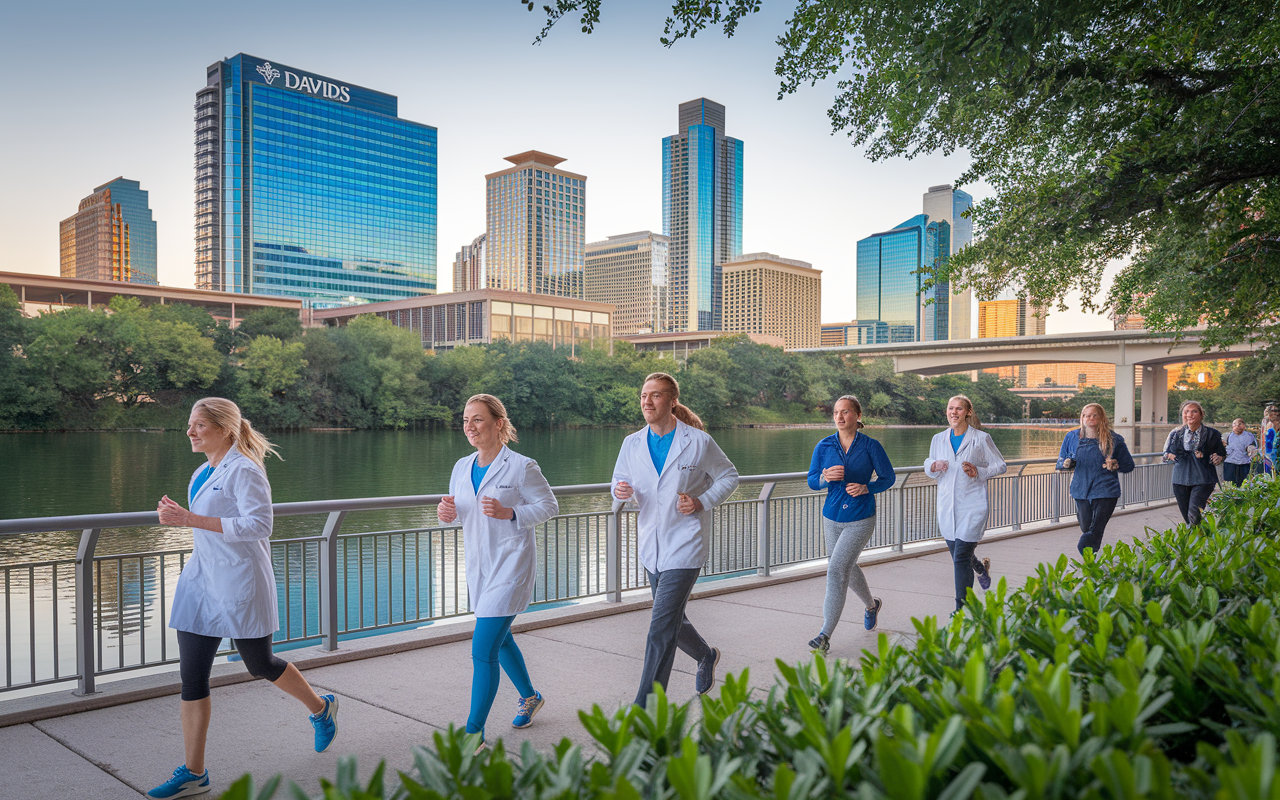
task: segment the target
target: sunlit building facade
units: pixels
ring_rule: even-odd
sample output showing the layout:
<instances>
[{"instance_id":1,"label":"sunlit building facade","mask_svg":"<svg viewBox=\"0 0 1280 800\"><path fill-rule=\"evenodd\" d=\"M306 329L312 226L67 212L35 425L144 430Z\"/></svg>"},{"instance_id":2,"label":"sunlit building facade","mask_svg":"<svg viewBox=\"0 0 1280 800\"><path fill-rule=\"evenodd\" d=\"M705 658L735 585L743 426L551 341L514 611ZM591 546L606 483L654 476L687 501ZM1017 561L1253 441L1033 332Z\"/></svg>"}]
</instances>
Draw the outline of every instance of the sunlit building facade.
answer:
<instances>
[{"instance_id":1,"label":"sunlit building facade","mask_svg":"<svg viewBox=\"0 0 1280 800\"><path fill-rule=\"evenodd\" d=\"M723 263L742 253L743 142L725 135L725 107L703 97L678 105L678 134L662 139L662 193L663 233L670 237L670 286L672 329L679 331L722 330L723 321Z\"/></svg>"},{"instance_id":2,"label":"sunlit building facade","mask_svg":"<svg viewBox=\"0 0 1280 800\"><path fill-rule=\"evenodd\" d=\"M583 299L586 198L586 177L558 168L565 159L535 150L531 150L505 158L514 166L486 175L486 210L487 236L484 286L478 287Z\"/></svg>"},{"instance_id":3,"label":"sunlit building facade","mask_svg":"<svg viewBox=\"0 0 1280 800\"><path fill-rule=\"evenodd\" d=\"M821 272L807 262L784 258L768 253L750 253L731 259L723 265L724 297L724 330L781 337L786 348L807 348L820 346Z\"/></svg>"},{"instance_id":4,"label":"sunlit building facade","mask_svg":"<svg viewBox=\"0 0 1280 800\"><path fill-rule=\"evenodd\" d=\"M314 308L390 300L436 292L437 222L437 132L434 127L399 118L397 97L240 53L208 67L206 86L196 94L196 281L198 288L299 298Z\"/></svg>"},{"instance_id":5,"label":"sunlit building facade","mask_svg":"<svg viewBox=\"0 0 1280 800\"><path fill-rule=\"evenodd\" d=\"M139 182L120 177L94 189L93 193L80 201L76 214L61 221L59 228L61 277L90 280L130 282L158 285L157 244L157 227L149 207L148 192L141 189Z\"/></svg>"},{"instance_id":6,"label":"sunlit building facade","mask_svg":"<svg viewBox=\"0 0 1280 800\"><path fill-rule=\"evenodd\" d=\"M360 314L374 314L389 320L396 326L419 333L424 349L440 352L471 344L486 344L505 339L514 342L543 342L555 349L567 349L573 357L584 349L612 347L611 324L612 306L577 299L489 289L417 297L393 302L324 310L313 313L316 323L334 326L345 325Z\"/></svg>"},{"instance_id":7,"label":"sunlit building facade","mask_svg":"<svg viewBox=\"0 0 1280 800\"><path fill-rule=\"evenodd\" d=\"M847 322L821 324L820 331L820 347L842 347L876 343L878 331L883 327L888 328L882 323L854 320Z\"/></svg>"},{"instance_id":8,"label":"sunlit building facade","mask_svg":"<svg viewBox=\"0 0 1280 800\"><path fill-rule=\"evenodd\" d=\"M1035 307L1025 298L1007 298L979 302L978 327L978 338L1008 337L1013 336L1042 335L1046 334L1046 314L1043 309ZM993 374L1003 380L1011 381L1015 388L1026 388L1030 380L1037 376L1043 379L1044 374L1036 372L1037 367L1018 365L982 370L988 374ZM1029 369L1033 372L1033 376L1029 378ZM1079 365L1065 365L1071 367Z\"/></svg>"},{"instance_id":9,"label":"sunlit building facade","mask_svg":"<svg viewBox=\"0 0 1280 800\"><path fill-rule=\"evenodd\" d=\"M613 336L666 332L671 330L668 284L668 255L669 237L648 231L609 236L606 240L587 244L585 259L585 296L587 300L611 304L616 308L613 317Z\"/></svg>"},{"instance_id":10,"label":"sunlit building facade","mask_svg":"<svg viewBox=\"0 0 1280 800\"><path fill-rule=\"evenodd\" d=\"M485 287L487 280L486 264L487 234L481 234L468 245L464 245L455 257L453 276L453 292L469 291Z\"/></svg>"},{"instance_id":11,"label":"sunlit building facade","mask_svg":"<svg viewBox=\"0 0 1280 800\"><path fill-rule=\"evenodd\" d=\"M949 334L950 295L944 285L923 289L921 267L946 261L950 252L950 226L946 221L934 222L921 213L892 229L858 240L856 254L857 317L861 324L872 324L872 344L946 340Z\"/></svg>"}]
</instances>

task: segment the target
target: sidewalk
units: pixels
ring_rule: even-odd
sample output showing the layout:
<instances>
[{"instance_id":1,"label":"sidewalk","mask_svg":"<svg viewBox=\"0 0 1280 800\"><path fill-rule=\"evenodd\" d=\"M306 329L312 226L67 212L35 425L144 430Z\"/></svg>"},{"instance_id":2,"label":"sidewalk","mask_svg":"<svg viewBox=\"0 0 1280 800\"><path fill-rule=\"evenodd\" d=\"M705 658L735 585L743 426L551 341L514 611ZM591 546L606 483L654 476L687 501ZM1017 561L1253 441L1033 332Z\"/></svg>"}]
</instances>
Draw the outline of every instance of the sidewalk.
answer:
<instances>
[{"instance_id":1,"label":"sidewalk","mask_svg":"<svg viewBox=\"0 0 1280 800\"><path fill-rule=\"evenodd\" d=\"M370 654L405 645L405 637L416 637L415 649L320 666L334 655L292 650L282 655L300 664L317 691L340 697L339 735L329 753L314 754L306 711L298 703L262 680L215 687L207 752L214 797L243 773L252 772L258 781L280 772L314 796L319 790L318 777L334 778L337 757L355 753L364 778L385 758L389 777L412 767L411 746L430 742L433 731L466 721L470 689L470 623L433 626L427 637L440 643L422 648L423 631L359 640ZM0 728L0 798L59 797L132 800L166 778L184 759L176 695L170 694L177 672L105 685L107 695L142 690L162 696ZM517 637L535 684L548 700L532 727L518 732L508 726L518 697L504 675L488 725L489 739L504 738L509 752L526 740L547 751L563 737L586 742L576 711L597 704L610 710L635 698L649 616L644 598L632 598L622 607L599 603L520 616ZM750 668L752 685L765 690L773 684L777 657L791 663L809 658L808 641L821 628L825 573L818 567L761 586L757 577L700 584L687 614L711 644L722 650L719 674ZM913 637L912 617L945 616L953 609L950 559L944 547L917 556L874 561L864 567L872 592L885 601L877 633L863 631L861 603L851 596L832 642L832 657L853 659L881 633ZM1075 554L1078 528L1065 527L1017 536L991 538L979 546L978 555L992 559L993 578L1020 588L1039 563ZM1146 528L1166 529L1181 521L1175 505L1118 514L1109 524L1107 542L1140 537ZM678 653L668 691L680 703L694 697L694 663ZM221 665L215 674L241 678L242 664ZM30 699L0 701L0 721L16 704L31 706ZM68 691L44 699L66 702ZM553 625L568 613L577 621Z\"/></svg>"}]
</instances>

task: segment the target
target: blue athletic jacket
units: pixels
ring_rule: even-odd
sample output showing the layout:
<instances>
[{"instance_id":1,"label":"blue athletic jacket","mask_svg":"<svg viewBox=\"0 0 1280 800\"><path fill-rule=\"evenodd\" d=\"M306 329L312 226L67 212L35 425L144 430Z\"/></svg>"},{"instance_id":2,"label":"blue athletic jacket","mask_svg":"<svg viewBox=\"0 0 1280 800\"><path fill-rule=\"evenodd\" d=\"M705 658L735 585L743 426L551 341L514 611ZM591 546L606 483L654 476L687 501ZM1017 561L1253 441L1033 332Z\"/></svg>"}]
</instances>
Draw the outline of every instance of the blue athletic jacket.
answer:
<instances>
[{"instance_id":1,"label":"blue athletic jacket","mask_svg":"<svg viewBox=\"0 0 1280 800\"><path fill-rule=\"evenodd\" d=\"M1129 473L1135 469L1135 463L1123 437L1113 432L1112 457L1117 460L1119 469L1115 472L1103 469L1104 456L1096 438L1081 438L1079 428L1067 433L1062 444L1056 468L1062 471L1064 458L1074 457L1076 462L1070 485L1071 498L1082 500L1090 500L1106 498L1117 498L1121 496L1119 473Z\"/></svg>"},{"instance_id":2,"label":"blue athletic jacket","mask_svg":"<svg viewBox=\"0 0 1280 800\"><path fill-rule=\"evenodd\" d=\"M894 485L896 477L883 446L876 440L861 433L857 434L847 453L841 449L838 432L823 439L815 447L808 476L808 484L813 490L827 489L827 497L824 504L823 517L838 522L851 522L874 516L876 512L874 495L887 490ZM822 469L843 464L845 480L828 483L822 480ZM854 497L847 494L845 488L847 483L866 484L870 493ZM877 480L870 479L874 470Z\"/></svg>"}]
</instances>

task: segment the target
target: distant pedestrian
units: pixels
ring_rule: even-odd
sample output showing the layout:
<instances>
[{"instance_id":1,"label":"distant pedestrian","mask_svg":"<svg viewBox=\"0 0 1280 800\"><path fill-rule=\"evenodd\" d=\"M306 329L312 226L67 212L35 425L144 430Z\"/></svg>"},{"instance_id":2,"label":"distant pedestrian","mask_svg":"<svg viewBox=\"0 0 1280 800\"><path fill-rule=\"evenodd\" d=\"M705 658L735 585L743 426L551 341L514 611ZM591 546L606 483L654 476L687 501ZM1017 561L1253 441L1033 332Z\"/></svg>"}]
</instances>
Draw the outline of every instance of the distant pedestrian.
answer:
<instances>
[{"instance_id":1,"label":"distant pedestrian","mask_svg":"<svg viewBox=\"0 0 1280 800\"><path fill-rule=\"evenodd\" d=\"M848 591L854 592L865 605L864 626L869 632L877 627L882 600L872 596L857 559L873 534L876 526L876 505L874 495L893 487L896 477L885 450L878 441L860 432L862 409L856 396L844 395L835 402L833 417L837 431L819 442L813 453L807 480L811 489L828 491L823 509L823 526L828 558L822 630L808 645L826 655L829 650L831 637L841 616Z\"/></svg>"},{"instance_id":2,"label":"distant pedestrian","mask_svg":"<svg viewBox=\"0 0 1280 800\"><path fill-rule=\"evenodd\" d=\"M503 403L493 395L479 394L468 399L463 411L463 432L477 452L457 461L450 477L449 492L437 507L437 518L444 523L462 522L468 594L476 620L472 640L472 689L466 732L482 734L498 690L501 666L520 694L512 727L527 728L544 703L544 697L533 686L522 653L510 632L515 616L527 608L532 598L538 568L534 528L558 514L558 502L535 461L511 450L507 445L518 440Z\"/></svg>"},{"instance_id":3,"label":"distant pedestrian","mask_svg":"<svg viewBox=\"0 0 1280 800\"><path fill-rule=\"evenodd\" d=\"M1262 440L1261 444L1264 458L1263 465L1263 471L1269 474L1275 469L1276 461L1277 440L1280 439L1280 406L1269 404L1265 410L1260 432Z\"/></svg>"},{"instance_id":4,"label":"distant pedestrian","mask_svg":"<svg viewBox=\"0 0 1280 800\"><path fill-rule=\"evenodd\" d=\"M679 387L674 377L662 372L647 376L640 393L640 406L647 425L623 440L612 477L613 497L637 504L637 543L639 560L647 571L653 602L641 678L635 703L643 707L656 684L667 687L677 648L693 659L697 665L695 688L702 695L714 688L720 650L708 644L689 620L685 612L690 594L707 557L712 525L711 510L728 499L739 483L737 470L706 431L698 415L679 402Z\"/></svg>"},{"instance_id":5,"label":"distant pedestrian","mask_svg":"<svg viewBox=\"0 0 1280 800\"><path fill-rule=\"evenodd\" d=\"M1008 467L989 434L981 430L971 401L965 395L956 395L948 401L946 412L950 428L933 436L929 456L924 465L925 475L938 481L937 500L937 520L940 531L952 555L956 609L961 609L976 574L984 591L991 586L990 559L979 560L975 554L976 545L984 536L989 509L986 481L1005 472Z\"/></svg>"},{"instance_id":6,"label":"distant pedestrian","mask_svg":"<svg viewBox=\"0 0 1280 800\"><path fill-rule=\"evenodd\" d=\"M1081 555L1090 547L1096 555L1100 549L1106 527L1121 495L1119 473L1129 473L1135 469L1135 464L1124 438L1113 431L1104 408L1096 403L1089 403L1082 409L1078 429L1068 432L1064 438L1057 464L1058 470L1072 470L1070 493L1076 503L1078 523L1082 532L1077 547Z\"/></svg>"},{"instance_id":7,"label":"distant pedestrian","mask_svg":"<svg viewBox=\"0 0 1280 800\"><path fill-rule=\"evenodd\" d=\"M1164 460L1174 462L1172 486L1180 511L1187 524L1194 526L1199 524L1211 493L1218 482L1217 465L1222 464L1227 454L1220 432L1203 424L1204 412L1200 402L1189 400L1181 403L1180 416L1184 424L1170 432L1164 451Z\"/></svg>"},{"instance_id":8,"label":"distant pedestrian","mask_svg":"<svg viewBox=\"0 0 1280 800\"><path fill-rule=\"evenodd\" d=\"M279 455L274 446L245 419L232 401L216 397L197 400L190 415L187 432L192 451L206 454L207 463L197 468L188 486L189 511L165 495L157 506L160 524L193 528L193 548L175 587L169 626L177 630L181 685L181 718L186 760L166 782L147 793L154 798L184 797L209 792L212 784L204 762L206 739L211 717L210 674L223 639L231 639L250 674L268 680L309 708L316 752L326 751L336 735L337 698L333 695L318 696L297 668L272 653L273 633L280 628L270 542L273 524L271 489L263 466L266 454Z\"/></svg>"},{"instance_id":9,"label":"distant pedestrian","mask_svg":"<svg viewBox=\"0 0 1280 800\"><path fill-rule=\"evenodd\" d=\"M1223 467L1223 478L1239 488L1249 475L1254 457L1258 451L1258 441L1252 432L1248 431L1242 418L1236 418L1232 423L1231 432L1227 434L1225 446L1227 453Z\"/></svg>"}]
</instances>

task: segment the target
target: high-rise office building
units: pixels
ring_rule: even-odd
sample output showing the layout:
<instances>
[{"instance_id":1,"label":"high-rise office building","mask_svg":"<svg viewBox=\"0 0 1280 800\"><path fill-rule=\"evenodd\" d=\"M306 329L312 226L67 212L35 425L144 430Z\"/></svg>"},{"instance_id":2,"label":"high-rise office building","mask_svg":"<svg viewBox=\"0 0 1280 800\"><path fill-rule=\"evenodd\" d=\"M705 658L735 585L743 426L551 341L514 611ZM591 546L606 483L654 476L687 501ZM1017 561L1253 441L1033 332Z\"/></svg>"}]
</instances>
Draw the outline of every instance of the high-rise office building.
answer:
<instances>
[{"instance_id":1,"label":"high-rise office building","mask_svg":"<svg viewBox=\"0 0 1280 800\"><path fill-rule=\"evenodd\" d=\"M919 214L892 229L858 241L856 254L857 318L862 324L875 323L873 340L867 344L946 340L949 333L950 296L944 285L923 290L920 269L946 259L949 253L950 225L944 221L930 221L927 215Z\"/></svg>"},{"instance_id":2,"label":"high-rise office building","mask_svg":"<svg viewBox=\"0 0 1280 800\"><path fill-rule=\"evenodd\" d=\"M196 281L198 288L296 297L315 308L406 298L436 291L437 217L437 129L397 117L397 97L240 53L207 68L207 85L196 93Z\"/></svg>"},{"instance_id":3,"label":"high-rise office building","mask_svg":"<svg viewBox=\"0 0 1280 800\"><path fill-rule=\"evenodd\" d=\"M778 336L783 340L786 348L820 347L821 272L807 262L784 258L768 253L752 253L730 259L723 266L724 292L724 330Z\"/></svg>"},{"instance_id":4,"label":"high-rise office building","mask_svg":"<svg viewBox=\"0 0 1280 800\"><path fill-rule=\"evenodd\" d=\"M563 170L558 167L565 159L535 150L531 150L505 158L514 166L486 175L487 237L485 259L488 286L482 287L582 299L585 239L585 176Z\"/></svg>"},{"instance_id":5,"label":"high-rise office building","mask_svg":"<svg viewBox=\"0 0 1280 800\"><path fill-rule=\"evenodd\" d=\"M120 177L94 189L92 194L80 201L77 213L60 222L60 273L62 277L95 280L109 280L157 285L157 231L148 200L148 192L140 188L139 182Z\"/></svg>"},{"instance_id":6,"label":"high-rise office building","mask_svg":"<svg viewBox=\"0 0 1280 800\"><path fill-rule=\"evenodd\" d=\"M487 234L482 233L468 245L464 245L455 257L453 277L453 292L471 291L487 287L486 254L487 244Z\"/></svg>"},{"instance_id":7,"label":"high-rise office building","mask_svg":"<svg viewBox=\"0 0 1280 800\"><path fill-rule=\"evenodd\" d=\"M742 253L743 142L725 135L725 107L703 97L679 105L677 135L664 137L662 149L663 211L663 233L670 237L670 278L672 329L679 331L722 330L722 264Z\"/></svg>"},{"instance_id":8,"label":"high-rise office building","mask_svg":"<svg viewBox=\"0 0 1280 800\"><path fill-rule=\"evenodd\" d=\"M931 222L946 222L951 230L945 257L952 255L972 242L972 219L963 215L972 205L972 196L965 192L953 189L950 184L930 187L923 197L923 212ZM961 340L972 338L971 318L973 297L971 289L966 288L958 292L949 292L949 286L940 284L937 288L937 296L941 298L946 295L948 310L948 328L939 339Z\"/></svg>"},{"instance_id":9,"label":"high-rise office building","mask_svg":"<svg viewBox=\"0 0 1280 800\"><path fill-rule=\"evenodd\" d=\"M1044 310L1032 305L1027 298L1011 298L979 302L978 331L978 338L1037 335L1044 335L1046 331L1046 316Z\"/></svg>"},{"instance_id":10,"label":"high-rise office building","mask_svg":"<svg viewBox=\"0 0 1280 800\"><path fill-rule=\"evenodd\" d=\"M585 260L585 300L613 304L616 308L612 318L614 336L670 332L671 328L668 286L668 255L669 237L648 231L611 236L605 240L587 244Z\"/></svg>"}]
</instances>

